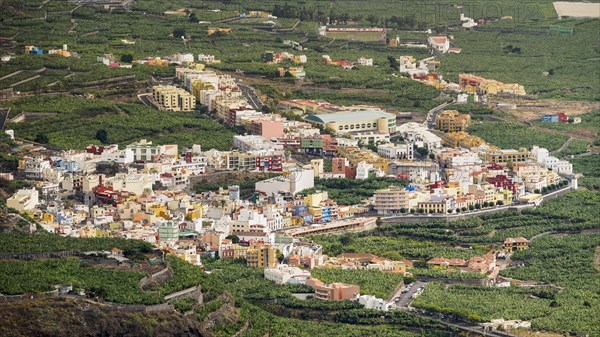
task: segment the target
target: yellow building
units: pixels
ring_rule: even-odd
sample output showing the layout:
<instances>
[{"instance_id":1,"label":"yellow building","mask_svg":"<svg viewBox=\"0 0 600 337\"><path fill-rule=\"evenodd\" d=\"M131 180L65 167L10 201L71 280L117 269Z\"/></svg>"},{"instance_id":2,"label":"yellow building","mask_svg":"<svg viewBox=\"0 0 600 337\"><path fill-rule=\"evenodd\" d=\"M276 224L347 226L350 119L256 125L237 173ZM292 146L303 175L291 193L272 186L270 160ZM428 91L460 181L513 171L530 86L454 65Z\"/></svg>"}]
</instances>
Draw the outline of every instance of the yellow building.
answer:
<instances>
[{"instance_id":1,"label":"yellow building","mask_svg":"<svg viewBox=\"0 0 600 337\"><path fill-rule=\"evenodd\" d=\"M268 268L274 268L278 264L277 257L277 249L268 245L264 245L262 246L258 246L252 247L247 250L246 257L247 267L261 268L263 269Z\"/></svg>"},{"instance_id":2,"label":"yellow building","mask_svg":"<svg viewBox=\"0 0 600 337\"><path fill-rule=\"evenodd\" d=\"M494 149L488 150L484 153L483 160L488 162L499 163L520 163L525 162L531 159L531 152L524 148L517 150L511 149Z\"/></svg>"},{"instance_id":3,"label":"yellow building","mask_svg":"<svg viewBox=\"0 0 600 337\"><path fill-rule=\"evenodd\" d=\"M161 110L172 111L193 111L196 107L196 99L193 95L182 89L174 86L164 86L161 85L153 87L153 100L158 105Z\"/></svg>"},{"instance_id":4,"label":"yellow building","mask_svg":"<svg viewBox=\"0 0 600 337\"><path fill-rule=\"evenodd\" d=\"M455 110L446 110L440 113L439 113L436 119L436 128L443 132L457 132L466 131L467 127L471 125L471 116L467 114L461 114Z\"/></svg>"},{"instance_id":5,"label":"yellow building","mask_svg":"<svg viewBox=\"0 0 600 337\"><path fill-rule=\"evenodd\" d=\"M208 36L210 36L218 32L218 33L229 34L233 31L232 30L231 28L213 27L209 27L207 31Z\"/></svg>"},{"instance_id":6,"label":"yellow building","mask_svg":"<svg viewBox=\"0 0 600 337\"><path fill-rule=\"evenodd\" d=\"M216 89L212 83L203 81L201 80L194 80L191 85L192 91L192 95L198 99L199 99L202 91L210 90L214 90Z\"/></svg>"},{"instance_id":7,"label":"yellow building","mask_svg":"<svg viewBox=\"0 0 600 337\"><path fill-rule=\"evenodd\" d=\"M423 213L447 213L448 209L447 207L447 203L444 201L421 201L423 202L418 202L417 207L419 210L423 209Z\"/></svg>"},{"instance_id":8,"label":"yellow building","mask_svg":"<svg viewBox=\"0 0 600 337\"><path fill-rule=\"evenodd\" d=\"M199 204L197 204L193 206L193 210L189 211L186 215L186 218L190 220L200 219L203 218L204 210L203 205Z\"/></svg>"},{"instance_id":9,"label":"yellow building","mask_svg":"<svg viewBox=\"0 0 600 337\"><path fill-rule=\"evenodd\" d=\"M504 252L508 254L513 252L516 251L527 250L529 241L525 238L521 237L515 238L510 238L510 237L505 240L503 244Z\"/></svg>"},{"instance_id":10,"label":"yellow building","mask_svg":"<svg viewBox=\"0 0 600 337\"><path fill-rule=\"evenodd\" d=\"M462 132L451 132L445 133L442 139L442 144L445 146L454 148L458 147L467 148L473 148L481 146L486 144L484 140L476 136L471 135L466 132L460 131Z\"/></svg>"},{"instance_id":11,"label":"yellow building","mask_svg":"<svg viewBox=\"0 0 600 337\"><path fill-rule=\"evenodd\" d=\"M271 15L269 13L262 11L248 11L248 16L250 17L254 17L267 18Z\"/></svg>"},{"instance_id":12,"label":"yellow building","mask_svg":"<svg viewBox=\"0 0 600 337\"><path fill-rule=\"evenodd\" d=\"M380 157L380 156L370 151L361 149L361 148L353 146L337 146L336 150L339 156L346 158L352 166L356 167L359 162L363 161L369 164L373 165L373 167L382 170L383 172L387 172L388 164L388 159Z\"/></svg>"}]
</instances>

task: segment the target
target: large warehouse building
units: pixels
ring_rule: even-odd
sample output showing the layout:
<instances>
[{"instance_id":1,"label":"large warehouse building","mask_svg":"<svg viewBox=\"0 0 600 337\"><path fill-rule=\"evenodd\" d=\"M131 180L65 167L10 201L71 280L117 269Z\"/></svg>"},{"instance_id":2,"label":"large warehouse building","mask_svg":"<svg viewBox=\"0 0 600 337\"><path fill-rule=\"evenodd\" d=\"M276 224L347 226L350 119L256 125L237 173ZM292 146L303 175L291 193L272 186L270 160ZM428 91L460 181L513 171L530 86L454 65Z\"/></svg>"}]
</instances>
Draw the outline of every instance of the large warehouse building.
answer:
<instances>
[{"instance_id":1,"label":"large warehouse building","mask_svg":"<svg viewBox=\"0 0 600 337\"><path fill-rule=\"evenodd\" d=\"M380 109L365 109L365 110L341 112L326 114L313 114L306 117L305 119L331 129L340 134L344 133L360 131L381 131L391 133L396 132L396 115L388 113Z\"/></svg>"}]
</instances>

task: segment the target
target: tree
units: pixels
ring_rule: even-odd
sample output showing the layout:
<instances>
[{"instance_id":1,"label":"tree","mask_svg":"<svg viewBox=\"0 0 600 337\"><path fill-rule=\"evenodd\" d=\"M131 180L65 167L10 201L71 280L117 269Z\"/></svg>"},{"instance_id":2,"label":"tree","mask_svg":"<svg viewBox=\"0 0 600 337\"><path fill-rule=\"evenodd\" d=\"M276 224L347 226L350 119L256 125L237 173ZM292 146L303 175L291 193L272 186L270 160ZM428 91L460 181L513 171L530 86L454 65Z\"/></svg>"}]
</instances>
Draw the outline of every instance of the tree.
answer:
<instances>
[{"instance_id":1,"label":"tree","mask_svg":"<svg viewBox=\"0 0 600 337\"><path fill-rule=\"evenodd\" d=\"M133 55L129 54L125 54L121 56L120 61L124 63L132 63L133 61Z\"/></svg>"},{"instance_id":2,"label":"tree","mask_svg":"<svg viewBox=\"0 0 600 337\"><path fill-rule=\"evenodd\" d=\"M240 238L238 236L234 235L229 235L225 238L232 241L232 243L236 244L240 242Z\"/></svg>"},{"instance_id":3,"label":"tree","mask_svg":"<svg viewBox=\"0 0 600 337\"><path fill-rule=\"evenodd\" d=\"M49 139L47 135L43 134L37 134L34 140L34 141L38 143L45 144L49 143Z\"/></svg>"},{"instance_id":4,"label":"tree","mask_svg":"<svg viewBox=\"0 0 600 337\"><path fill-rule=\"evenodd\" d=\"M428 155L429 152L427 148L423 147L419 147L416 149L417 153L421 156L425 156Z\"/></svg>"},{"instance_id":5,"label":"tree","mask_svg":"<svg viewBox=\"0 0 600 337\"><path fill-rule=\"evenodd\" d=\"M432 152L431 154L430 152L429 157L431 160L435 160L435 156Z\"/></svg>"},{"instance_id":6,"label":"tree","mask_svg":"<svg viewBox=\"0 0 600 337\"><path fill-rule=\"evenodd\" d=\"M177 38L185 37L186 35L186 31L182 28L175 28L173 32L173 36Z\"/></svg>"},{"instance_id":7,"label":"tree","mask_svg":"<svg viewBox=\"0 0 600 337\"><path fill-rule=\"evenodd\" d=\"M106 130L101 129L97 131L96 134L95 138L101 142L103 144L107 144L108 142L108 134Z\"/></svg>"},{"instance_id":8,"label":"tree","mask_svg":"<svg viewBox=\"0 0 600 337\"><path fill-rule=\"evenodd\" d=\"M378 217L376 220L376 225L378 233L382 232L381 231L381 227L383 226L383 222L381 218L382 217Z\"/></svg>"},{"instance_id":9,"label":"tree","mask_svg":"<svg viewBox=\"0 0 600 337\"><path fill-rule=\"evenodd\" d=\"M475 204L475 209L479 210L480 208L481 210L481 205L482 204L479 203Z\"/></svg>"},{"instance_id":10,"label":"tree","mask_svg":"<svg viewBox=\"0 0 600 337\"><path fill-rule=\"evenodd\" d=\"M192 12L189 16L189 18L188 16L190 22L193 23L198 23L199 21L199 20L196 15L196 14Z\"/></svg>"},{"instance_id":11,"label":"tree","mask_svg":"<svg viewBox=\"0 0 600 337\"><path fill-rule=\"evenodd\" d=\"M503 201L502 200L498 200L496 203L497 206L499 206L503 205Z\"/></svg>"},{"instance_id":12,"label":"tree","mask_svg":"<svg viewBox=\"0 0 600 337\"><path fill-rule=\"evenodd\" d=\"M388 56L388 60L391 68L395 70L399 70L399 63L392 55Z\"/></svg>"},{"instance_id":13,"label":"tree","mask_svg":"<svg viewBox=\"0 0 600 337\"><path fill-rule=\"evenodd\" d=\"M489 202L487 201L486 200L483 204L483 207L486 208L489 206Z\"/></svg>"},{"instance_id":14,"label":"tree","mask_svg":"<svg viewBox=\"0 0 600 337\"><path fill-rule=\"evenodd\" d=\"M402 207L401 209L400 207L400 213L404 214L405 212L406 214L406 208Z\"/></svg>"},{"instance_id":15,"label":"tree","mask_svg":"<svg viewBox=\"0 0 600 337\"><path fill-rule=\"evenodd\" d=\"M340 243L345 246L351 245L354 239L351 233L346 233L340 237Z\"/></svg>"}]
</instances>

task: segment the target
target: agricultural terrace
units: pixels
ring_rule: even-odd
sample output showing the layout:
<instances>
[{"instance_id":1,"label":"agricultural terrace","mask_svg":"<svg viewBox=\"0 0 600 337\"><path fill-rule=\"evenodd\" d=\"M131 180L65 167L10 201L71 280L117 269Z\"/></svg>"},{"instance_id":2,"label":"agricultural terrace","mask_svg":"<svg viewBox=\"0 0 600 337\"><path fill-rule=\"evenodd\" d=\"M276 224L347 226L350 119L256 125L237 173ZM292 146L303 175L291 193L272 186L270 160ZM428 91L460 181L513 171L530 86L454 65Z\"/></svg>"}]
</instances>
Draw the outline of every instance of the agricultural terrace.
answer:
<instances>
[{"instance_id":1,"label":"agricultural terrace","mask_svg":"<svg viewBox=\"0 0 600 337\"><path fill-rule=\"evenodd\" d=\"M532 242L529 249L514 254L513 260L523 262L525 266L506 269L501 275L523 280L537 281L543 284L551 284L564 288L560 290L529 289L513 286L506 288L474 287L455 285L429 284L422 295L414 302L413 306L441 312L458 314L475 321L487 321L498 318L527 320L532 322L532 329L539 331L551 331L572 334L576 333L594 335L600 334L597 318L600 307L597 291L600 287L600 275L594 264L594 254L600 243L600 234L578 234L563 236L548 235Z\"/></svg>"}]
</instances>

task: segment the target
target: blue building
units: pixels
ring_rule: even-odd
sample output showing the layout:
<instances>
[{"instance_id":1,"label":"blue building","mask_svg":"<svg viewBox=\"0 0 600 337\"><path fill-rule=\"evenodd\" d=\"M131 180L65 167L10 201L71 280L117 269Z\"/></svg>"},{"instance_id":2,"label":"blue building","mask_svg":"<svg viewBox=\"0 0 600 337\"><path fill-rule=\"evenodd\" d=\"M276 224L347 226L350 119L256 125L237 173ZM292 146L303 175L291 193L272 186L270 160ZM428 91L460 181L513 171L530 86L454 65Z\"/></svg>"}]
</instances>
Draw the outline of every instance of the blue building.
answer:
<instances>
[{"instance_id":1,"label":"blue building","mask_svg":"<svg viewBox=\"0 0 600 337\"><path fill-rule=\"evenodd\" d=\"M559 116L556 114L545 114L547 115L543 115L540 119L541 122L558 123L559 121Z\"/></svg>"}]
</instances>

